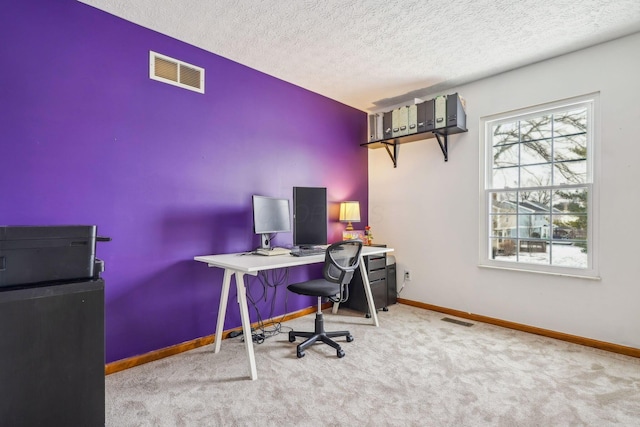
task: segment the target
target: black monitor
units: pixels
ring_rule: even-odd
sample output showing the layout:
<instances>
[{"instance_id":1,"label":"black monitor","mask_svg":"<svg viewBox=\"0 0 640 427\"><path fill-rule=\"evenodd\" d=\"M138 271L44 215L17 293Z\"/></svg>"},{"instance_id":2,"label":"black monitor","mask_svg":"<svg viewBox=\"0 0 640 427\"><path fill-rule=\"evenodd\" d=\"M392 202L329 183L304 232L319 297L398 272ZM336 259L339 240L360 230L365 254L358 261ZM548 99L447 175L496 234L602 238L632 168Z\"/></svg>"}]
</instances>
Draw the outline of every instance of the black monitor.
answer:
<instances>
[{"instance_id":1,"label":"black monitor","mask_svg":"<svg viewBox=\"0 0 640 427\"><path fill-rule=\"evenodd\" d=\"M293 242L295 246L304 247L327 244L327 195L326 188L316 187L293 187L293 209L294 221Z\"/></svg>"},{"instance_id":2,"label":"black monitor","mask_svg":"<svg viewBox=\"0 0 640 427\"><path fill-rule=\"evenodd\" d=\"M291 228L290 209L289 200L263 196L253 195L252 197L253 223L254 234L261 234L261 248L270 249L271 235L281 232L290 232Z\"/></svg>"}]
</instances>

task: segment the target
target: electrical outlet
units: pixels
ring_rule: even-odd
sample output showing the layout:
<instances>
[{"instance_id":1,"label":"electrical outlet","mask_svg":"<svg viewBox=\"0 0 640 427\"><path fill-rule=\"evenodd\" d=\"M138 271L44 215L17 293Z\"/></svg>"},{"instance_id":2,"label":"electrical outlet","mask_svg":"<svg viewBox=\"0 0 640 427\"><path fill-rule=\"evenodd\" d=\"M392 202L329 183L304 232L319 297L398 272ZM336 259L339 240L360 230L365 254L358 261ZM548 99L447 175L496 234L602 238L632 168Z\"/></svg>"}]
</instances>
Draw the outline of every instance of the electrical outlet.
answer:
<instances>
[{"instance_id":1,"label":"electrical outlet","mask_svg":"<svg viewBox=\"0 0 640 427\"><path fill-rule=\"evenodd\" d=\"M404 273L404 280L406 281L410 281L411 279L411 274L409 270L405 270Z\"/></svg>"}]
</instances>

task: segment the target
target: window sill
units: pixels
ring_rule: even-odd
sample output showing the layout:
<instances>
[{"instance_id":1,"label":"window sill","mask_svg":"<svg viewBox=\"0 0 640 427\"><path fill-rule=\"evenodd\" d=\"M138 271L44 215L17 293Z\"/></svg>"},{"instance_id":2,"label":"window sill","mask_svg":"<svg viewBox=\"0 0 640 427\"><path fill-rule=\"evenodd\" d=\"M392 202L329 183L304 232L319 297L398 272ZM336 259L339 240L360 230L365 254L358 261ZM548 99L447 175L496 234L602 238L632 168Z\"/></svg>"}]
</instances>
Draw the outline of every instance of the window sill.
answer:
<instances>
[{"instance_id":1,"label":"window sill","mask_svg":"<svg viewBox=\"0 0 640 427\"><path fill-rule=\"evenodd\" d=\"M568 277L592 280L598 281L602 278L594 272L586 271L583 273L563 271L556 271L542 270L532 269L520 266L517 268L508 266L492 264L478 264L479 268L495 269L527 273L542 274L547 275Z\"/></svg>"}]
</instances>

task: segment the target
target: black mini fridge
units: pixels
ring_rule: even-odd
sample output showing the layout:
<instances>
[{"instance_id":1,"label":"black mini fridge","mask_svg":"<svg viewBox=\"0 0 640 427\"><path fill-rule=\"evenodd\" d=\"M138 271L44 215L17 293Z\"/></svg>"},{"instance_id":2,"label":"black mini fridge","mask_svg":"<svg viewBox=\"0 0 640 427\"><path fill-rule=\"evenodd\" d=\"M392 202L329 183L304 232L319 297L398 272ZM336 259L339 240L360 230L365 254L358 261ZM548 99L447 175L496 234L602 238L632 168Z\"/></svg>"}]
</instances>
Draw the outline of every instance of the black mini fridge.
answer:
<instances>
[{"instance_id":1,"label":"black mini fridge","mask_svg":"<svg viewBox=\"0 0 640 427\"><path fill-rule=\"evenodd\" d=\"M53 231L50 227L36 227L32 230L1 227L5 232L0 234L0 269L4 279L0 285L0 424L10 426L105 426L105 409L104 281L100 276L101 267L95 271L93 229L61 228ZM51 259L76 265L57 266ZM77 235L78 231L91 233L85 239ZM72 232L66 240L63 235ZM42 262L43 257L48 257L48 261Z\"/></svg>"}]
</instances>

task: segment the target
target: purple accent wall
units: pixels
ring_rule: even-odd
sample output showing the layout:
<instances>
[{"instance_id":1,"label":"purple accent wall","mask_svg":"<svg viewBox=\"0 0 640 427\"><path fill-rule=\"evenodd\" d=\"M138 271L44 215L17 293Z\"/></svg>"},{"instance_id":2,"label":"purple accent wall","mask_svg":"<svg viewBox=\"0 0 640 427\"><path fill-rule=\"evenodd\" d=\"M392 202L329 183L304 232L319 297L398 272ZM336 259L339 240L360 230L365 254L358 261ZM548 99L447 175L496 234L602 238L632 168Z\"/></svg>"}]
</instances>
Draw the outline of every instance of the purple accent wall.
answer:
<instances>
[{"instance_id":1,"label":"purple accent wall","mask_svg":"<svg viewBox=\"0 0 640 427\"><path fill-rule=\"evenodd\" d=\"M365 113L176 40L115 17L74 0L22 0L6 4L0 16L0 172L0 225L27 225L97 224L100 235L112 237L112 242L98 244L97 255L106 262L106 361L115 361L214 333L223 272L193 261L193 256L248 250L258 245L258 237L252 233L251 194L291 198L293 186L327 186L331 215L335 221L335 202L356 199L362 203L362 229L367 222L367 150L358 145L367 138ZM149 51L151 50L206 68L206 93L202 95L149 79ZM313 305L312 299L289 294L285 308L284 287L277 294L274 316ZM321 275L319 266L291 268L289 281ZM231 295L225 329L241 325L235 295ZM330 220L329 241L339 241L343 225ZM258 280L252 278L248 284L256 297L263 292ZM276 245L291 244L292 233L277 236ZM269 302L259 302L262 316L269 316ZM258 319L251 308L252 321Z\"/></svg>"}]
</instances>

